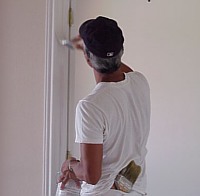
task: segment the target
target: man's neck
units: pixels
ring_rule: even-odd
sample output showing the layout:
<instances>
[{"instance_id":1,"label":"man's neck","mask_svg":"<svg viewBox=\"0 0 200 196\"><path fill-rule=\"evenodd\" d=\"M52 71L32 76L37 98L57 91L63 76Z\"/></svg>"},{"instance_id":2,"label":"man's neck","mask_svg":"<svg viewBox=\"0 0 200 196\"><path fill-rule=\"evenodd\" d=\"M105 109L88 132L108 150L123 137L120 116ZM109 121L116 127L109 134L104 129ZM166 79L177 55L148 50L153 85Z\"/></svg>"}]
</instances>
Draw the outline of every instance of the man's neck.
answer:
<instances>
[{"instance_id":1,"label":"man's neck","mask_svg":"<svg viewBox=\"0 0 200 196\"><path fill-rule=\"evenodd\" d=\"M101 82L119 82L125 79L125 76L123 72L122 73L120 69L118 69L118 70L112 73L107 74L96 72L98 71L94 70L95 79L97 84Z\"/></svg>"}]
</instances>

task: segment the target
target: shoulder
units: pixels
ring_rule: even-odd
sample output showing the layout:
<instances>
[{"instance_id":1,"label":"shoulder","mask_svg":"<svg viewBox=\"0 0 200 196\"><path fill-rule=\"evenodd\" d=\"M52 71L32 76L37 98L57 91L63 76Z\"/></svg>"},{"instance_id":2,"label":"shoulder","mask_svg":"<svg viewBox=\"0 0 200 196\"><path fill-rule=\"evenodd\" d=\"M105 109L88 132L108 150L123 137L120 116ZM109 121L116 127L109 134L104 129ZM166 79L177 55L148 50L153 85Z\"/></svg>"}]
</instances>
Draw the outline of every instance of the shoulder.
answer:
<instances>
[{"instance_id":1,"label":"shoulder","mask_svg":"<svg viewBox=\"0 0 200 196\"><path fill-rule=\"evenodd\" d=\"M98 103L97 105L94 101L90 101L86 99L83 99L79 101L76 107L76 112L77 112L83 115L90 115L95 116L97 114L99 115L101 112L100 108L98 107Z\"/></svg>"},{"instance_id":2,"label":"shoulder","mask_svg":"<svg viewBox=\"0 0 200 196\"><path fill-rule=\"evenodd\" d=\"M127 73L127 76L130 81L132 81L133 84L136 84L142 88L143 88L149 91L150 89L149 83L145 75L140 72L136 71L132 72Z\"/></svg>"},{"instance_id":3,"label":"shoulder","mask_svg":"<svg viewBox=\"0 0 200 196\"><path fill-rule=\"evenodd\" d=\"M126 73L128 76L128 77L133 78L137 78L143 80L147 82L146 76L142 73L137 71L135 71Z\"/></svg>"}]
</instances>

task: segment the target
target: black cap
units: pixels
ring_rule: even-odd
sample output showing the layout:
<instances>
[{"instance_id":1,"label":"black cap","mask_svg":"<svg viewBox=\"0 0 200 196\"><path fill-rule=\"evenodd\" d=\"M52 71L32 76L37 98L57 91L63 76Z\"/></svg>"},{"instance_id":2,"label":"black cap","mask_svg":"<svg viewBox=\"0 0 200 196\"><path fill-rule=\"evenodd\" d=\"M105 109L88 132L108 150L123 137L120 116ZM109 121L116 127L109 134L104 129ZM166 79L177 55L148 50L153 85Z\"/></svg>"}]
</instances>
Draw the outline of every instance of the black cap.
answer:
<instances>
[{"instance_id":1,"label":"black cap","mask_svg":"<svg viewBox=\"0 0 200 196\"><path fill-rule=\"evenodd\" d=\"M91 19L86 21L81 25L79 29L79 33L89 51L93 53L95 55L102 58L110 58L115 56L120 52L123 47L124 39L122 32L117 23L115 20L100 16L95 19Z\"/></svg>"}]
</instances>

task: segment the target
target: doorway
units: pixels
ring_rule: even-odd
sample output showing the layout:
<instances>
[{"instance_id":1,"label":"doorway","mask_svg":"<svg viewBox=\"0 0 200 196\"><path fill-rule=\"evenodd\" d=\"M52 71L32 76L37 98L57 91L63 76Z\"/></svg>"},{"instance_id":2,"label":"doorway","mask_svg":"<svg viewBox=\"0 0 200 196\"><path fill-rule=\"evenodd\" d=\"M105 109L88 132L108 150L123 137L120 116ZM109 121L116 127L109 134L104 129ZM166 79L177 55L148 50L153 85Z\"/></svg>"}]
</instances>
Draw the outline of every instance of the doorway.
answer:
<instances>
[{"instance_id":1,"label":"doorway","mask_svg":"<svg viewBox=\"0 0 200 196\"><path fill-rule=\"evenodd\" d=\"M43 190L45 196L50 196L55 195L60 168L62 163L65 159L68 146L69 130L69 107L70 94L69 89L71 78L70 80L72 70L70 65L72 60L70 59L71 53L70 49L63 45L63 40L69 40L71 35L71 25L68 23L71 22L70 14L72 6L73 6L71 0L48 0L47 5L47 21L46 44L46 94L45 113L44 150L44 183L43 181L44 192Z\"/></svg>"}]
</instances>

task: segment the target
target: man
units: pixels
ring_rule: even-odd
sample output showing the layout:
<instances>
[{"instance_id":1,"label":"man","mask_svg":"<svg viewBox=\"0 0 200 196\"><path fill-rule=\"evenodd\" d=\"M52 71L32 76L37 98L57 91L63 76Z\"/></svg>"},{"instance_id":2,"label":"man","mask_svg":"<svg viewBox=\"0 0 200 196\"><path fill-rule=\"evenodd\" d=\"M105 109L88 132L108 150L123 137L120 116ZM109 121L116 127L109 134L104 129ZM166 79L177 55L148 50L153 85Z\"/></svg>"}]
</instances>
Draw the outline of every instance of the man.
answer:
<instances>
[{"instance_id":1,"label":"man","mask_svg":"<svg viewBox=\"0 0 200 196\"><path fill-rule=\"evenodd\" d=\"M61 188L63 188L69 179L73 179L78 183L82 180L81 189L81 195L86 196L103 195L101 196L123 195L122 191L117 190L114 182L117 175L120 171L128 165L131 160L141 167L141 172L133 186L132 192L127 195L146 195L146 178L145 167L146 145L150 127L150 92L148 84L145 78L141 73L134 71L129 67L121 62L121 58L123 54L123 48L124 38L121 30L118 26L117 22L111 19L100 16L95 19L88 20L81 25L79 29L80 37L75 38L73 42L76 48L83 49L86 61L93 70L95 79L97 84L93 91L86 97L77 103L75 124L76 128L76 142L80 144L80 152L81 156L79 161L73 158L64 162L61 170L63 174L60 178L60 182L62 182ZM81 39L83 42L83 47L78 43Z\"/></svg>"}]
</instances>

